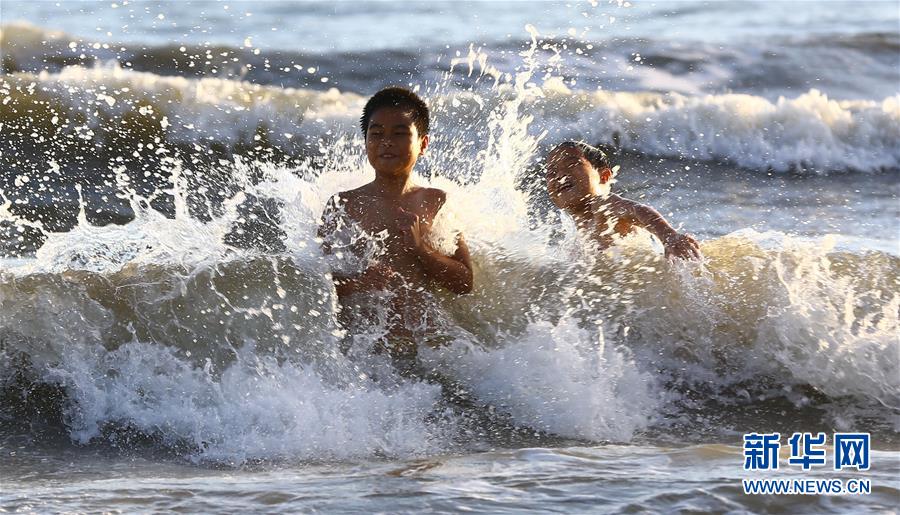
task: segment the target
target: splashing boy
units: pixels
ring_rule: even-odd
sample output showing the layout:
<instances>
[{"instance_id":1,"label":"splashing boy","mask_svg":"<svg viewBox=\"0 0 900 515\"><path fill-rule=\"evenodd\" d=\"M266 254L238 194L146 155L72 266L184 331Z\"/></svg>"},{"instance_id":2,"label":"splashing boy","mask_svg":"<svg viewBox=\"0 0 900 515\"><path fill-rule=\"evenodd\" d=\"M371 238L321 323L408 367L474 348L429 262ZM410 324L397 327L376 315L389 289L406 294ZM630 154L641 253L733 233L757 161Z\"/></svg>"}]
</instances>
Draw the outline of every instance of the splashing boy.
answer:
<instances>
[{"instance_id":1,"label":"splashing boy","mask_svg":"<svg viewBox=\"0 0 900 515\"><path fill-rule=\"evenodd\" d=\"M411 174L418 158L427 149L429 142L429 110L425 102L413 92L399 87L390 87L380 91L370 98L364 108L361 123L369 162L375 170L375 180L353 190L337 193L327 204L319 230L326 254L334 252L328 236L336 231L342 217L381 242L377 258L370 261L361 273L349 274L334 270L335 285L343 317L355 312L365 311L373 293L386 291L391 292L390 320L386 321L389 342L387 346L392 355L415 355L416 342L410 330L421 319L425 287L436 283L457 294L469 293L473 286L473 275L468 248L461 234L457 235L456 248L454 255L445 255L430 244L428 239L435 217L446 201L446 193L440 189L418 186L411 181Z\"/></svg>"},{"instance_id":2,"label":"splashing boy","mask_svg":"<svg viewBox=\"0 0 900 515\"><path fill-rule=\"evenodd\" d=\"M623 236L638 227L646 229L661 241L665 249L665 255L670 258L701 259L698 242L690 235L677 232L655 209L611 193L610 184L614 174L605 155L601 150L581 142L567 141L556 146L548 155L546 170L547 187L551 201L559 208L573 217L579 229L584 231L604 249L614 244L613 236L617 234Z\"/></svg>"}]
</instances>

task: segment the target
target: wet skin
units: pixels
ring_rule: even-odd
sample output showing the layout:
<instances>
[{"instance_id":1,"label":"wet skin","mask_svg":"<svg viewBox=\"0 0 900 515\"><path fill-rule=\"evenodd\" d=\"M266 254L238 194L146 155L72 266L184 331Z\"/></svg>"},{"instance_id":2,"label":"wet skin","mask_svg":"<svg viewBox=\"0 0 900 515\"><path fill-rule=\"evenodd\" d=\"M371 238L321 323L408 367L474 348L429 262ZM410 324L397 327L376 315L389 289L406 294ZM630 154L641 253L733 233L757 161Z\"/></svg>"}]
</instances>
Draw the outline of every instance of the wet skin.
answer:
<instances>
[{"instance_id":1,"label":"wet skin","mask_svg":"<svg viewBox=\"0 0 900 515\"><path fill-rule=\"evenodd\" d=\"M372 265L361 274L350 277L335 276L335 285L343 313L353 309L351 298L360 293L386 290L395 292L393 309L401 317L391 329L392 334L404 335L409 321L403 319L403 314L420 312L422 304L420 290L433 285L442 286L456 293L469 293L473 285L472 271L469 253L463 237L459 235L455 254L447 257L431 247L426 241L435 217L447 199L444 191L415 185L409 178L419 156L428 148L429 136L419 134L410 112L397 108L380 108L372 114L366 134L366 154L376 173L375 180L357 189L339 193L329 200L319 232L322 237L335 229L329 225L329 212L342 207L346 216L369 234L385 233L384 251ZM330 252L326 243L324 250Z\"/></svg>"},{"instance_id":2,"label":"wet skin","mask_svg":"<svg viewBox=\"0 0 900 515\"><path fill-rule=\"evenodd\" d=\"M546 171L547 188L551 201L559 208L572 216L580 230L587 232L602 248L607 248L614 243L614 235L624 236L638 227L648 230L664 244L666 258L701 259L699 244L692 236L679 233L653 208L607 192L614 173L607 167L599 170L591 164L579 149L568 147L556 147L548 156Z\"/></svg>"}]
</instances>

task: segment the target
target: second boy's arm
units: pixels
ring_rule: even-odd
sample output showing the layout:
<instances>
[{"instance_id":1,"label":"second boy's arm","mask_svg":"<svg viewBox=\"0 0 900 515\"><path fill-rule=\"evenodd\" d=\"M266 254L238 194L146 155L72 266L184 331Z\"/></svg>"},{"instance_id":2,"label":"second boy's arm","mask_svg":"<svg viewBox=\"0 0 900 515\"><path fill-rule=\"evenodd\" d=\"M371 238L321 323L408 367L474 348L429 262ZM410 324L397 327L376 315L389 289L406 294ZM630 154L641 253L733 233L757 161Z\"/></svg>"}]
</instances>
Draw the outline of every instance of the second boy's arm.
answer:
<instances>
[{"instance_id":1,"label":"second boy's arm","mask_svg":"<svg viewBox=\"0 0 900 515\"><path fill-rule=\"evenodd\" d=\"M616 204L617 210L623 211L624 216L633 224L643 228L655 235L662 243L665 249L666 257L678 257L684 259L700 259L699 243L691 235L678 233L657 210L649 206L618 197Z\"/></svg>"}]
</instances>

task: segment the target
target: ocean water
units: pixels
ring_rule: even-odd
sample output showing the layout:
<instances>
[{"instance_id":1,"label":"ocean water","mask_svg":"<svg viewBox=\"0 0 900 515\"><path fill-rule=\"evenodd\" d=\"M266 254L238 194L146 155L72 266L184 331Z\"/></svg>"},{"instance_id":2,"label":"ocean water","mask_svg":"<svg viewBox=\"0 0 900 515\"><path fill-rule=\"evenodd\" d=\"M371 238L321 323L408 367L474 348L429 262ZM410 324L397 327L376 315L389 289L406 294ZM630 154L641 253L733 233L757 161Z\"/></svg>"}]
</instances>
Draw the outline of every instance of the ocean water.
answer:
<instances>
[{"instance_id":1,"label":"ocean water","mask_svg":"<svg viewBox=\"0 0 900 515\"><path fill-rule=\"evenodd\" d=\"M900 503L900 14L897 2L3 2L0 15L0 510L15 512L350 512L474 511L495 512L893 512ZM372 179L356 124L366 97L389 83L414 87L433 108L433 145L417 166L417 181L447 190L446 216L435 232L462 228L473 253L476 287L470 296L433 292L431 311L444 346L423 351L420 360L441 370L441 380L407 377L370 351L381 327L350 333L336 322L334 286L314 233L328 197ZM620 168L613 189L657 208L675 225L698 236L705 259L699 263L667 262L651 237L638 233L601 253L579 238L571 221L553 210L543 190L541 158L553 144L569 137L604 146ZM743 434L774 432L869 432L872 438L871 470L860 472L790 466L785 443L778 473L744 472ZM745 496L740 480L755 477L869 479L871 495Z\"/></svg>"}]
</instances>

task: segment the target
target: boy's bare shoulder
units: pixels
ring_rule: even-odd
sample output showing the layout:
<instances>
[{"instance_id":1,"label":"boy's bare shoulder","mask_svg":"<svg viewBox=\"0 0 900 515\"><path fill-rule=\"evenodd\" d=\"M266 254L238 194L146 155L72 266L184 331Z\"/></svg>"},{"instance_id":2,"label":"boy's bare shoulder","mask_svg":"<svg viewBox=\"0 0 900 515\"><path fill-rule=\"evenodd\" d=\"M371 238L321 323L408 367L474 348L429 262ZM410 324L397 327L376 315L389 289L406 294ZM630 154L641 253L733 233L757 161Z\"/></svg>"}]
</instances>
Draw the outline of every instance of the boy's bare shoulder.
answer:
<instances>
[{"instance_id":1,"label":"boy's bare shoulder","mask_svg":"<svg viewBox=\"0 0 900 515\"><path fill-rule=\"evenodd\" d=\"M438 188L422 187L413 193L417 198L417 203L425 212L429 213L432 217L439 211L446 201L446 192Z\"/></svg>"},{"instance_id":2,"label":"boy's bare shoulder","mask_svg":"<svg viewBox=\"0 0 900 515\"><path fill-rule=\"evenodd\" d=\"M614 193L610 193L607 197L606 201L613 205L635 205L636 202L626 198L620 196Z\"/></svg>"},{"instance_id":3,"label":"boy's bare shoulder","mask_svg":"<svg viewBox=\"0 0 900 515\"><path fill-rule=\"evenodd\" d=\"M331 197L328 204L332 207L340 206L349 212L355 211L359 207L369 205L372 198L378 196L372 188L370 183L354 189L340 192ZM408 194L412 200L412 204L433 214L440 210L446 201L446 192L438 188L424 187L418 187Z\"/></svg>"},{"instance_id":4,"label":"boy's bare shoulder","mask_svg":"<svg viewBox=\"0 0 900 515\"><path fill-rule=\"evenodd\" d=\"M344 208L352 208L354 205L359 204L360 200L367 196L370 196L368 189L369 184L367 184L351 190L338 192L330 198L329 203L334 206L340 206Z\"/></svg>"},{"instance_id":5,"label":"boy's bare shoulder","mask_svg":"<svg viewBox=\"0 0 900 515\"><path fill-rule=\"evenodd\" d=\"M424 200L430 204L434 204L438 206L438 207L444 204L446 200L446 191L437 188L427 187L421 187L419 192L423 197Z\"/></svg>"},{"instance_id":6,"label":"boy's bare shoulder","mask_svg":"<svg viewBox=\"0 0 900 515\"><path fill-rule=\"evenodd\" d=\"M368 191L370 190L370 184L365 184L365 185L349 190L343 191L336 194L335 197L339 198L343 201L347 201L356 200L363 196L369 195Z\"/></svg>"},{"instance_id":7,"label":"boy's bare shoulder","mask_svg":"<svg viewBox=\"0 0 900 515\"><path fill-rule=\"evenodd\" d=\"M606 200L606 204L617 214L629 214L642 207L644 205L637 202L620 196L615 194L609 194Z\"/></svg>"}]
</instances>

